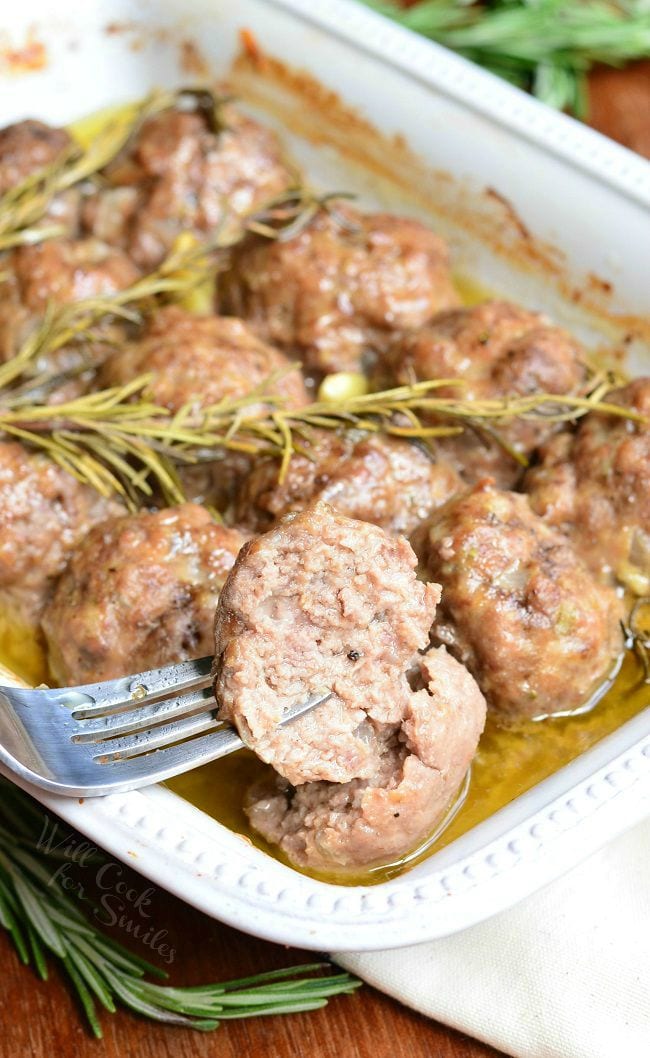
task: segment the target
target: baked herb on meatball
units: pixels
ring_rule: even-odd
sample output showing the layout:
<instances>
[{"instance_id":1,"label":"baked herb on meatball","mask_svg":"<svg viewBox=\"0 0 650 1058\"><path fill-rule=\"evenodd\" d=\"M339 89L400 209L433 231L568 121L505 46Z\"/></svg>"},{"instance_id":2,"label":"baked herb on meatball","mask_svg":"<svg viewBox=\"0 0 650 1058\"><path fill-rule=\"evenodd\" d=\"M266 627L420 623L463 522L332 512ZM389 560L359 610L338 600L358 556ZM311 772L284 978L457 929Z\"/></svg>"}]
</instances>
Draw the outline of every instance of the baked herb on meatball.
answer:
<instances>
[{"instance_id":1,"label":"baked herb on meatball","mask_svg":"<svg viewBox=\"0 0 650 1058\"><path fill-rule=\"evenodd\" d=\"M428 379L462 379L462 386L436 389L435 396L478 400L545 393L558 394L576 394L584 391L587 375L584 350L566 331L554 325L544 316L504 301L490 301L471 307L465 307L442 313L420 330L397 336L378 370L383 383L400 385ZM461 436L439 440L441 449L472 484L489 473L504 487L510 487L521 475L523 469L504 447L488 435L467 429ZM521 456L528 457L541 442L557 429L557 425L540 420L518 419L509 423L494 422L494 427L506 444Z\"/></svg>"},{"instance_id":2,"label":"baked herb on meatball","mask_svg":"<svg viewBox=\"0 0 650 1058\"><path fill-rule=\"evenodd\" d=\"M442 599L432 630L434 642L443 644L473 672L490 706L505 718L537 717L575 710L584 705L607 679L623 646L620 625L623 606L611 589L597 582L564 536L549 527L531 509L525 496L502 491L485 482L439 509L413 539L427 576L442 586Z\"/></svg>"},{"instance_id":3,"label":"baked herb on meatball","mask_svg":"<svg viewBox=\"0 0 650 1058\"><path fill-rule=\"evenodd\" d=\"M256 531L264 531L285 514L302 509L315 500L323 500L350 517L374 523L390 532L408 535L439 506L464 486L462 480L450 464L422 447L399 438L353 430L337 432L313 431L309 438L301 441L301 452L293 454L284 480L279 482L279 460L269 457L257 459L239 489L236 504L236 520Z\"/></svg>"},{"instance_id":4,"label":"baked herb on meatball","mask_svg":"<svg viewBox=\"0 0 650 1058\"><path fill-rule=\"evenodd\" d=\"M640 421L594 411L580 420L574 432L566 431L550 439L540 450L538 463L526 474L524 485L533 509L550 525L568 534L581 557L598 576L606 580L616 578L638 595L650 595L650 378L639 378L607 395L606 402L625 406L643 417Z\"/></svg>"},{"instance_id":5,"label":"baked herb on meatball","mask_svg":"<svg viewBox=\"0 0 650 1058\"><path fill-rule=\"evenodd\" d=\"M17 622L35 626L57 578L62 572L71 554L95 524L123 510L117 502L104 499L93 489L81 483L45 456L26 449L19 443L0 440L0 599L2 607L16 618Z\"/></svg>"},{"instance_id":6,"label":"baked herb on meatball","mask_svg":"<svg viewBox=\"0 0 650 1058\"><path fill-rule=\"evenodd\" d=\"M247 809L252 825L298 864L318 868L347 868L369 864L388 855L403 853L431 830L461 783L485 721L485 702L472 677L443 650L419 654L426 647L439 593L437 585L420 583L415 576L416 557L403 537L391 537L378 527L342 516L325 503L317 503L300 513L286 516L276 528L244 545L222 592L215 621L215 692L221 716L234 722L245 742L283 777L250 792ZM277 726L285 708L325 688L333 692L330 700L289 725Z\"/></svg>"},{"instance_id":7,"label":"baked herb on meatball","mask_svg":"<svg viewBox=\"0 0 650 1058\"><path fill-rule=\"evenodd\" d=\"M357 371L371 367L394 330L423 327L437 312L460 303L450 275L447 247L443 240L417 220L382 213L364 214L348 205L338 205L334 211L321 210L309 225L289 240L251 239L235 250L232 269L223 279L225 309L250 321L263 338L300 360L306 370L316 372Z\"/></svg>"},{"instance_id":8,"label":"baked herb on meatball","mask_svg":"<svg viewBox=\"0 0 650 1058\"><path fill-rule=\"evenodd\" d=\"M220 128L216 131L210 129L203 114L175 109L165 111L146 120L128 150L103 170L103 187L83 207L86 227L101 239L125 249L139 266L150 272L167 255L179 233L190 232L200 239L212 236L229 216L238 217L261 206L295 183L295 175L284 159L279 141L274 132L246 116L230 103L219 107Z\"/></svg>"},{"instance_id":9,"label":"baked herb on meatball","mask_svg":"<svg viewBox=\"0 0 650 1058\"><path fill-rule=\"evenodd\" d=\"M254 785L247 793L245 808L250 824L268 841L277 845L293 865L333 873L366 869L406 855L431 835L455 799L477 747L485 718L486 704L473 677L442 647L418 657L416 668L423 687L410 693L400 724L386 725L379 733L374 771L368 778L343 783L311 782L295 787L279 776Z\"/></svg>"},{"instance_id":10,"label":"baked herb on meatball","mask_svg":"<svg viewBox=\"0 0 650 1058\"><path fill-rule=\"evenodd\" d=\"M207 510L191 503L174 508L128 515L104 522L88 533L73 554L41 621L46 638L50 670L60 685L78 684L108 679L210 654L213 642L213 624L218 595L245 537L236 530L215 523Z\"/></svg>"}]
</instances>

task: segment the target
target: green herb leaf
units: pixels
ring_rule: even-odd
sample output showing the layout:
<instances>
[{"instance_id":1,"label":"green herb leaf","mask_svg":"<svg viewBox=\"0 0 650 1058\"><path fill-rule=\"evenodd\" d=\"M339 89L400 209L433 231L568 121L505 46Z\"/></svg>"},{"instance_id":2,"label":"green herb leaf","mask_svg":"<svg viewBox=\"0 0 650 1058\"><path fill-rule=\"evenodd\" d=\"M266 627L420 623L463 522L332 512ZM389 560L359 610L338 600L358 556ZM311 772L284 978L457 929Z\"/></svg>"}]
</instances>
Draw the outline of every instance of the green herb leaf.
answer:
<instances>
[{"instance_id":1,"label":"green herb leaf","mask_svg":"<svg viewBox=\"0 0 650 1058\"><path fill-rule=\"evenodd\" d=\"M151 1020L211 1032L224 1020L307 1011L323 1007L331 996L352 993L361 983L345 973L321 973L330 966L320 962L263 973L227 982L188 987L174 987L148 982L144 974L165 978L165 973L99 931L80 909L85 905L63 891L48 869L48 862L59 864L62 855L54 849L51 855L37 840L46 818L50 831L55 821L44 811L37 828L39 814L29 796L0 777L0 822L11 826L17 815L23 821L16 836L0 824L0 926L8 932L23 963L32 964L41 978L47 979L46 950L61 960L93 1034L99 1039L103 1035L96 1005L113 1014L118 1003ZM7 802L12 806L10 814L4 813Z\"/></svg>"}]
</instances>

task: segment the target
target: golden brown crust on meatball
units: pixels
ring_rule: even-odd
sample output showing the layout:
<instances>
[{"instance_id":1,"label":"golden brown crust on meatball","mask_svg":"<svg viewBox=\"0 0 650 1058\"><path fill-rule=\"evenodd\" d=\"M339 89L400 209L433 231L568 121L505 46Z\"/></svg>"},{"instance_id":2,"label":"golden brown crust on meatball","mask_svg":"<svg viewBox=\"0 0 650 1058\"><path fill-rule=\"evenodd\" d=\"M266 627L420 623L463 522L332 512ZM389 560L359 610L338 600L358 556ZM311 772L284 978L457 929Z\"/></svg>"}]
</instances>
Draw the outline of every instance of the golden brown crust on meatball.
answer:
<instances>
[{"instance_id":1,"label":"golden brown crust on meatball","mask_svg":"<svg viewBox=\"0 0 650 1058\"><path fill-rule=\"evenodd\" d=\"M275 458L257 459L238 491L236 506L236 520L256 531L263 531L284 514L302 509L315 500L323 500L350 517L373 523L392 533L409 534L438 507L463 487L462 481L451 465L417 446L401 439L352 430L339 433L314 430L313 443L301 442L305 454L293 454L284 482L278 481L279 465Z\"/></svg>"},{"instance_id":2,"label":"golden brown crust on meatball","mask_svg":"<svg viewBox=\"0 0 650 1058\"><path fill-rule=\"evenodd\" d=\"M541 393L571 394L583 391L587 377L584 350L566 331L553 325L544 316L504 301L490 301L479 305L441 313L429 324L416 333L397 336L378 370L388 384L407 384L419 380L455 378L462 379L464 388L453 387L436 389L436 396L461 396L472 400ZM488 474L493 476L505 487L512 485L521 474L521 467L497 444L468 431L459 437L441 439L441 447L454 461L470 483ZM495 427L507 444L526 457L558 426L552 424L520 420Z\"/></svg>"},{"instance_id":3,"label":"golden brown crust on meatball","mask_svg":"<svg viewBox=\"0 0 650 1058\"><path fill-rule=\"evenodd\" d=\"M645 417L645 423L592 411L581 420L575 431L558 434L540 449L538 465L527 472L524 483L532 507L547 523L569 534L575 548L593 571L606 580L615 577L639 595L650 594L650 378L640 378L607 395L607 402L622 405Z\"/></svg>"},{"instance_id":4,"label":"golden brown crust on meatball","mask_svg":"<svg viewBox=\"0 0 650 1058\"><path fill-rule=\"evenodd\" d=\"M224 126L218 133L211 132L200 114L170 110L150 118L144 123L127 156L117 159L104 173L109 186L92 197L85 207L84 216L88 229L111 242L126 249L141 267L150 270L160 263L180 233L190 231L200 238L211 235L229 215L240 216L260 206L293 184L296 178L284 162L279 141L273 132L244 115L230 104L220 108Z\"/></svg>"},{"instance_id":5,"label":"golden brown crust on meatball","mask_svg":"<svg viewBox=\"0 0 650 1058\"><path fill-rule=\"evenodd\" d=\"M425 530L419 530L416 545L427 575L442 585L442 602L432 629L434 640L447 646L473 673L492 708L509 717L532 717L573 710L583 705L609 674L622 647L620 624L623 606L612 591L595 580L564 536L551 529L531 510L525 496L500 491L488 484L482 484L436 511Z\"/></svg>"},{"instance_id":6,"label":"golden brown crust on meatball","mask_svg":"<svg viewBox=\"0 0 650 1058\"><path fill-rule=\"evenodd\" d=\"M335 214L322 210L302 232L288 241L253 240L236 249L232 271L224 279L225 308L253 323L261 336L302 361L304 368L318 373L370 367L394 330L421 327L438 312L460 303L450 278L447 247L443 241L419 221L387 214L363 214L347 205L339 205Z\"/></svg>"},{"instance_id":7,"label":"golden brown crust on meatball","mask_svg":"<svg viewBox=\"0 0 650 1058\"><path fill-rule=\"evenodd\" d=\"M3 297L0 306L0 359L7 360L13 356L37 322L41 320L48 306L68 304L86 298L112 294L133 284L139 276L137 268L122 252L94 239L56 239L36 245L18 248L9 255L7 266L10 275L3 287ZM58 390L55 400L70 399L86 389L93 377L92 368L106 356L110 347L98 340L82 345L70 344L32 363L33 374L81 371L87 364L89 372L77 375ZM106 333L123 333L118 324L105 327Z\"/></svg>"},{"instance_id":8,"label":"golden brown crust on meatball","mask_svg":"<svg viewBox=\"0 0 650 1058\"><path fill-rule=\"evenodd\" d=\"M61 574L71 554L93 525L121 511L120 505L101 497L91 488L82 484L46 457L26 450L20 444L0 441L0 596L3 607L18 615L22 621L30 625L36 624L57 577Z\"/></svg>"},{"instance_id":9,"label":"golden brown crust on meatball","mask_svg":"<svg viewBox=\"0 0 650 1058\"><path fill-rule=\"evenodd\" d=\"M101 383L109 386L123 384L144 373L152 373L147 391L154 402L175 411L189 403L204 407L226 399L242 398L268 381L272 375L282 375L268 386L268 393L280 395L291 406L300 406L309 402L301 372L282 353L261 341L244 321L231 317L193 315L173 305L162 309L152 318L141 338L126 345L107 360L101 374Z\"/></svg>"},{"instance_id":10,"label":"golden brown crust on meatball","mask_svg":"<svg viewBox=\"0 0 650 1058\"><path fill-rule=\"evenodd\" d=\"M5 194L28 177L54 162L71 143L70 135L63 129L53 127L34 119L27 119L0 129L0 195Z\"/></svg>"},{"instance_id":11,"label":"golden brown crust on meatball","mask_svg":"<svg viewBox=\"0 0 650 1058\"><path fill-rule=\"evenodd\" d=\"M129 515L105 522L89 533L75 551L44 614L42 625L47 641L50 669L60 685L100 681L211 653L214 616L218 595L245 537L236 530L216 524L207 511L191 503L175 508Z\"/></svg>"}]
</instances>

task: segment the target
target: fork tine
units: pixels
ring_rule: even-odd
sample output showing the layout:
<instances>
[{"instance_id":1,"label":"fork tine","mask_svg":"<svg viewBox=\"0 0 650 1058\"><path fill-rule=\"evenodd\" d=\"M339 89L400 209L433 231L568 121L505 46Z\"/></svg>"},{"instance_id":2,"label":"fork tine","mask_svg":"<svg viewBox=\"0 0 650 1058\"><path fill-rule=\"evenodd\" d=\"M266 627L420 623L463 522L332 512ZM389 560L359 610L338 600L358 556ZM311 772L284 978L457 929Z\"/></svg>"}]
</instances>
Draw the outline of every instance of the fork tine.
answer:
<instances>
[{"instance_id":1,"label":"fork tine","mask_svg":"<svg viewBox=\"0 0 650 1058\"><path fill-rule=\"evenodd\" d=\"M73 717L77 720L96 718L122 710L127 707L143 706L173 693L178 694L196 687L208 687L211 683L212 657L206 657L195 661L169 665L162 668L98 683L51 691L63 705L70 707Z\"/></svg>"},{"instance_id":2,"label":"fork tine","mask_svg":"<svg viewBox=\"0 0 650 1058\"><path fill-rule=\"evenodd\" d=\"M149 705L139 706L132 711L112 714L97 720L77 720L77 733L72 737L75 743L97 742L117 736L140 731L160 723L181 717L211 702L215 710L217 705L210 688L199 687L186 693L161 701L156 701Z\"/></svg>"},{"instance_id":3,"label":"fork tine","mask_svg":"<svg viewBox=\"0 0 650 1058\"><path fill-rule=\"evenodd\" d=\"M174 723L151 729L123 738L112 739L97 745L97 753L94 759L99 763L111 764L115 761L143 755L223 725L223 722L218 721L213 712L203 712L198 715L180 720Z\"/></svg>"}]
</instances>

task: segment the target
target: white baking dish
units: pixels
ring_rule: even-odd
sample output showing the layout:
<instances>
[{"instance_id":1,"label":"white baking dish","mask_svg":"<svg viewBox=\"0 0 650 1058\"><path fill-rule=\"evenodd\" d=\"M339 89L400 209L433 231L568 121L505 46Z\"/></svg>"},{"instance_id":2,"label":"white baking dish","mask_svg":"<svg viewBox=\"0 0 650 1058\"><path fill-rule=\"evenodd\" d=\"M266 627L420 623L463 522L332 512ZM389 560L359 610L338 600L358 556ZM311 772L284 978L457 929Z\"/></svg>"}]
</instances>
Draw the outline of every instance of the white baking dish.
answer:
<instances>
[{"instance_id":1,"label":"white baking dish","mask_svg":"<svg viewBox=\"0 0 650 1058\"><path fill-rule=\"evenodd\" d=\"M650 264L650 165L437 47L400 30L347 0L187 0L67 2L52 16L50 3L26 0L4 19L8 46L20 49L30 35L45 45L48 60L43 70L20 75L10 63L0 67L0 124L29 115L60 122L116 101L141 95L153 84L189 81L181 65L197 58L187 42L193 38L218 75L226 74L238 47L238 30L247 26L270 55L303 68L336 91L385 135L402 134L422 161L410 157L401 142L379 144L353 119L348 133L353 155L366 153L384 172L371 178L355 158L341 158L332 146L293 138L291 147L317 180L330 186L357 187L365 198L419 213L435 212L438 226L450 237L459 269L531 305L546 308L594 341L627 336L638 363L649 363L647 310ZM457 931L506 907L555 877L650 811L650 710L645 711L572 763L400 878L372 887L339 887L308 879L273 860L162 787L82 803L33 793L61 816L159 884L217 918L270 939L314 949L377 949L423 941ZM264 71L238 70L235 81L259 108L267 100L276 117L282 107L294 132L315 133L311 100L284 99L287 87ZM411 184L420 180L417 196L389 180L391 164L394 176L412 164ZM335 101L320 111L325 128L331 110L333 140L342 138L342 123ZM501 225L499 248L486 239L484 220ZM528 230L562 248L564 259L529 237ZM488 185L513 204L524 226L498 196L479 193ZM607 283L584 278L594 272Z\"/></svg>"}]
</instances>

